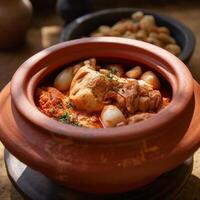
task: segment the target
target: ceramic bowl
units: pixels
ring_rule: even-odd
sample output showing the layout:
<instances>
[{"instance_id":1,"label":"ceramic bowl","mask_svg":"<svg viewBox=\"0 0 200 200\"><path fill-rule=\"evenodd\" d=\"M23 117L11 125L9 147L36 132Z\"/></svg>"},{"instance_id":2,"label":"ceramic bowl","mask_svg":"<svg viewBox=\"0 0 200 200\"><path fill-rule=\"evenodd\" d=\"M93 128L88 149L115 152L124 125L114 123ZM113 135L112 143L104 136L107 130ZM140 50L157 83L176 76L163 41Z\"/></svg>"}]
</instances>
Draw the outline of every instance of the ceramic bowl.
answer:
<instances>
[{"instance_id":1,"label":"ceramic bowl","mask_svg":"<svg viewBox=\"0 0 200 200\"><path fill-rule=\"evenodd\" d=\"M140 187L152 181L162 174L176 167L193 154L200 144L200 126L199 122L200 114L200 87L193 79L188 69L179 59L168 52L156 46L144 42L122 38L104 37L97 38L87 38L75 40L59 44L44 50L33 56L20 66L14 75L11 81L3 90L0 95L0 139L8 150L20 160L32 168L39 171L53 180L65 186L81 191L95 193L110 193L123 192ZM72 126L64 124L46 116L38 110L34 102L34 92L40 81L60 68L64 65L91 57L99 59L111 60L119 60L131 63L139 63L147 66L162 76L170 85L172 89L172 100L169 105L154 116L144 121L135 124L115 128L93 129Z\"/></svg>"},{"instance_id":2,"label":"ceramic bowl","mask_svg":"<svg viewBox=\"0 0 200 200\"><path fill-rule=\"evenodd\" d=\"M144 12L145 14L149 14L155 16L156 22L159 26L165 26L169 28L172 34L172 35L180 46L182 51L179 57L183 62L187 63L191 56L195 47L195 37L192 31L187 27L178 21L170 17L151 11L143 9L127 8L118 8L116 9L109 9L96 12L83 16L73 21L69 25L65 26L61 36L61 41L65 41L84 37L88 36L101 25L112 25L116 22L124 18L129 18L133 12L135 12L139 10Z\"/></svg>"}]
</instances>

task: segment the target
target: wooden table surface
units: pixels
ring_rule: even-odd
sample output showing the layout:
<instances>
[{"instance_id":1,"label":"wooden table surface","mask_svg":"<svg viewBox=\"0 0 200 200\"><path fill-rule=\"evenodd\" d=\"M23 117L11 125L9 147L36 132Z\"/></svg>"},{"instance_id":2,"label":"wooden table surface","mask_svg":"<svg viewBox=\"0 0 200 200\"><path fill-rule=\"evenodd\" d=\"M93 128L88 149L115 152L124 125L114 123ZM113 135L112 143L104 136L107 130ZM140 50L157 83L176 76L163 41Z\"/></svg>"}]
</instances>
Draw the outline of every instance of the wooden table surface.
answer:
<instances>
[{"instance_id":1,"label":"wooden table surface","mask_svg":"<svg viewBox=\"0 0 200 200\"><path fill-rule=\"evenodd\" d=\"M34 20L30 29L27 36L27 41L25 45L19 49L15 51L11 52L0 52L0 90L8 83L16 69L28 58L32 55L44 48L53 44L56 43L59 36L62 25L62 21L59 17L54 14L49 15L51 16L37 16ZM191 67L191 71L195 79L200 82L200 40L200 5L191 5L187 4L181 5L177 5L173 4L166 6L159 7L159 6L155 4L150 6L153 6L153 10L156 10L161 13L169 15L179 20L185 24L195 33L197 40L196 48L193 57L188 65ZM179 198L179 200L200 200L200 150L195 153L194 160L194 165L193 172L189 180ZM15 190L11 184L6 174L3 158L3 146L0 142L0 200L21 200L22 198Z\"/></svg>"}]
</instances>

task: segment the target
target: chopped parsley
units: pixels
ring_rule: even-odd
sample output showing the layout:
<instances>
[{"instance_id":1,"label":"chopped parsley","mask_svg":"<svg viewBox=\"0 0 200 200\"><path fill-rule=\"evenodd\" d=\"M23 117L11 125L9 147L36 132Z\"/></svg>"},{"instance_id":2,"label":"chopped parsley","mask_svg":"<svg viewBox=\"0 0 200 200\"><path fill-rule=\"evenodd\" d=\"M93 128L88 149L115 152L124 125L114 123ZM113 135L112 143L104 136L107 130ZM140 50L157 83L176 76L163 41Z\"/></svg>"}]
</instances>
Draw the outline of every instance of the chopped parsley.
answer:
<instances>
[{"instance_id":1,"label":"chopped parsley","mask_svg":"<svg viewBox=\"0 0 200 200\"><path fill-rule=\"evenodd\" d=\"M59 99L57 102L57 104L58 108L62 109L63 107L62 102L63 101Z\"/></svg>"},{"instance_id":2,"label":"chopped parsley","mask_svg":"<svg viewBox=\"0 0 200 200\"><path fill-rule=\"evenodd\" d=\"M75 106L69 99L65 99L64 102L68 109L69 108L73 108L71 109L75 108Z\"/></svg>"},{"instance_id":3,"label":"chopped parsley","mask_svg":"<svg viewBox=\"0 0 200 200\"><path fill-rule=\"evenodd\" d=\"M67 102L67 107L70 108L74 108L75 107L73 103L70 101Z\"/></svg>"},{"instance_id":4,"label":"chopped parsley","mask_svg":"<svg viewBox=\"0 0 200 200\"><path fill-rule=\"evenodd\" d=\"M65 124L70 124L74 126L83 126L79 123L80 122L72 121L70 116L66 111L59 119L59 121Z\"/></svg>"},{"instance_id":5,"label":"chopped parsley","mask_svg":"<svg viewBox=\"0 0 200 200\"><path fill-rule=\"evenodd\" d=\"M111 89L115 92L119 92L119 88L114 87Z\"/></svg>"},{"instance_id":6,"label":"chopped parsley","mask_svg":"<svg viewBox=\"0 0 200 200\"><path fill-rule=\"evenodd\" d=\"M117 69L115 68L111 68L110 70L112 74L117 74Z\"/></svg>"},{"instance_id":7,"label":"chopped parsley","mask_svg":"<svg viewBox=\"0 0 200 200\"><path fill-rule=\"evenodd\" d=\"M71 124L75 126L77 126L81 127L82 125L78 122L72 122Z\"/></svg>"},{"instance_id":8,"label":"chopped parsley","mask_svg":"<svg viewBox=\"0 0 200 200\"><path fill-rule=\"evenodd\" d=\"M112 80L113 78L113 74L111 73L110 72L107 76L109 80Z\"/></svg>"},{"instance_id":9,"label":"chopped parsley","mask_svg":"<svg viewBox=\"0 0 200 200\"><path fill-rule=\"evenodd\" d=\"M69 124L71 120L71 119L70 115L66 112L59 118L59 121L63 122L61 123Z\"/></svg>"},{"instance_id":10,"label":"chopped parsley","mask_svg":"<svg viewBox=\"0 0 200 200\"><path fill-rule=\"evenodd\" d=\"M54 114L55 113L55 109L53 108L51 108L50 111L50 113Z\"/></svg>"}]
</instances>

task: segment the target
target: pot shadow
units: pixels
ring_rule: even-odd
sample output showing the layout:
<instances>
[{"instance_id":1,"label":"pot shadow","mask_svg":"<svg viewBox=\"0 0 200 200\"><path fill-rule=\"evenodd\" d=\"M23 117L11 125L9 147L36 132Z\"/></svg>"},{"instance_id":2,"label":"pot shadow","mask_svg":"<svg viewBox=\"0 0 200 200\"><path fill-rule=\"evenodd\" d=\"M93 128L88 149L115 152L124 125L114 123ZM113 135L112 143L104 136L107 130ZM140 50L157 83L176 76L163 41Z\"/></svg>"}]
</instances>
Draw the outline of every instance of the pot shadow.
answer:
<instances>
[{"instance_id":1,"label":"pot shadow","mask_svg":"<svg viewBox=\"0 0 200 200\"><path fill-rule=\"evenodd\" d=\"M21 194L16 190L14 186L12 185L10 189L10 199L13 200L23 200L25 199L21 196L23 195L19 195Z\"/></svg>"},{"instance_id":2,"label":"pot shadow","mask_svg":"<svg viewBox=\"0 0 200 200\"><path fill-rule=\"evenodd\" d=\"M200 200L200 178L197 177L193 175L191 175L189 179L178 196L176 200ZM10 192L10 199L13 200L22 200L24 199L20 194L15 188L16 187L12 186ZM80 194L75 196L73 193L73 191L71 191L71 193L69 192L67 197L64 198L64 199L69 200L83 200L83 199ZM46 197L48 198L44 198L43 196L42 200L49 200L49 199L53 200L53 197L51 196ZM94 195L92 198L91 194L89 197L88 195L88 200L94 200ZM53 188L52 186L52 195L55 190L54 186ZM62 196L59 196L63 199L63 197L61 193L59 194ZM105 200L101 198L100 198L97 200ZM148 200L147 198L146 200Z\"/></svg>"},{"instance_id":3,"label":"pot shadow","mask_svg":"<svg viewBox=\"0 0 200 200\"><path fill-rule=\"evenodd\" d=\"M25 199L42 200L106 200L145 200L157 200L159 199L166 200L166 195L172 197L174 192L179 191L179 187L184 181L191 172L192 168L192 157L186 161L181 165L169 173L163 175L152 183L141 188L137 190L119 194L105 195L98 195L79 192L73 190L59 185L50 179L46 177L40 173L28 167L6 151L5 152L5 158L8 175L16 188ZM195 193L193 189L196 188L197 193L200 186L200 180L198 179L190 178L191 186L190 182L184 191L187 194ZM11 188L11 199L15 200L18 195L14 189L15 188ZM178 200L192 200L190 198L182 198ZM195 194L197 197L200 192ZM198 200L197 198L193 198L193 200ZM184 197L187 195L183 194Z\"/></svg>"},{"instance_id":4,"label":"pot shadow","mask_svg":"<svg viewBox=\"0 0 200 200\"><path fill-rule=\"evenodd\" d=\"M177 199L178 200L200 200L200 178L194 175L191 175L189 179L183 188Z\"/></svg>"}]
</instances>

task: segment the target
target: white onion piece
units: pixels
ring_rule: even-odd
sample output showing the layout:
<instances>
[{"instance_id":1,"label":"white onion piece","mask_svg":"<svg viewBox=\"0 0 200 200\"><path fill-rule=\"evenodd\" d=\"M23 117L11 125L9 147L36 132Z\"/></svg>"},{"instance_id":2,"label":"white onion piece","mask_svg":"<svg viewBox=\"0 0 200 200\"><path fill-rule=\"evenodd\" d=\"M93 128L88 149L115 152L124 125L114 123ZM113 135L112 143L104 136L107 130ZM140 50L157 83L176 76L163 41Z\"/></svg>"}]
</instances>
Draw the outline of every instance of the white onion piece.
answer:
<instances>
[{"instance_id":1,"label":"white onion piece","mask_svg":"<svg viewBox=\"0 0 200 200\"><path fill-rule=\"evenodd\" d=\"M142 75L140 79L144 81L153 87L153 89L159 89L160 87L160 82L157 76L151 71L148 71L146 72Z\"/></svg>"},{"instance_id":2,"label":"white onion piece","mask_svg":"<svg viewBox=\"0 0 200 200\"><path fill-rule=\"evenodd\" d=\"M54 81L54 87L58 89L59 90L64 91L69 89L70 87L73 76L73 71L72 67L69 67L65 69L59 73L56 77Z\"/></svg>"},{"instance_id":3,"label":"white onion piece","mask_svg":"<svg viewBox=\"0 0 200 200\"><path fill-rule=\"evenodd\" d=\"M112 105L108 105L104 107L101 113L101 116L100 116L102 124L103 124L103 126L107 128L108 127L114 127L119 123L125 121L125 118L123 114L116 106Z\"/></svg>"}]
</instances>

